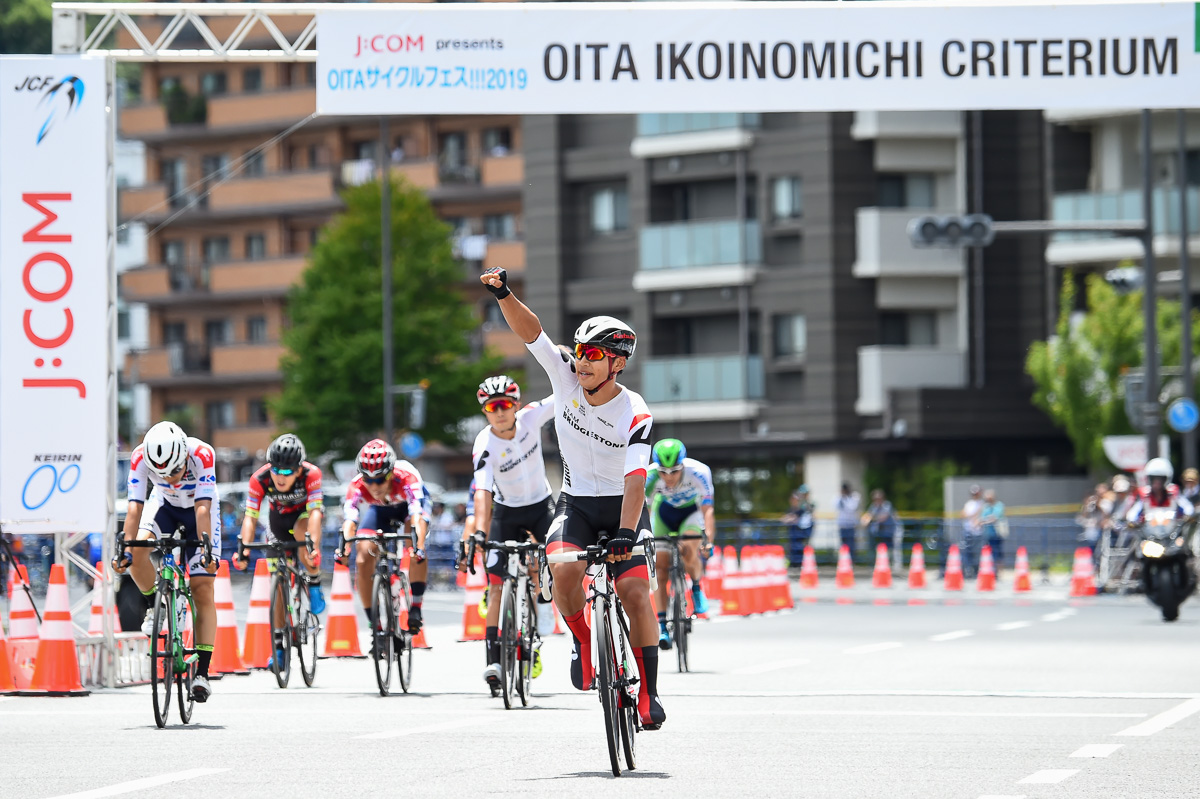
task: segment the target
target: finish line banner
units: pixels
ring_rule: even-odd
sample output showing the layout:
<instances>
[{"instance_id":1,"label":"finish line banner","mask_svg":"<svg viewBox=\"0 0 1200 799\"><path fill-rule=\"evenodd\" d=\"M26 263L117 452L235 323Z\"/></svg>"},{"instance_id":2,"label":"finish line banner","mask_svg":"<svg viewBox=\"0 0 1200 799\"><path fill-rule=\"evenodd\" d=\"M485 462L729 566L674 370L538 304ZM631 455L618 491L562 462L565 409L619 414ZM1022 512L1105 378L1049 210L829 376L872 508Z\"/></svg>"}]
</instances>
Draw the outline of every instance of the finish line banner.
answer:
<instances>
[{"instance_id":1,"label":"finish line banner","mask_svg":"<svg viewBox=\"0 0 1200 799\"><path fill-rule=\"evenodd\" d=\"M751 3L623 3L354 6L318 14L318 111L324 114L608 113L1091 108L1171 108L1200 106L1200 59L1196 38L1199 11L1193 2L1030 5L968 5L890 2Z\"/></svg>"},{"instance_id":2,"label":"finish line banner","mask_svg":"<svg viewBox=\"0 0 1200 799\"><path fill-rule=\"evenodd\" d=\"M21 530L24 521L43 531L103 531L107 523L109 410L108 405L109 323L107 153L106 66L103 59L45 56L0 58L0 517L9 529Z\"/></svg>"}]
</instances>

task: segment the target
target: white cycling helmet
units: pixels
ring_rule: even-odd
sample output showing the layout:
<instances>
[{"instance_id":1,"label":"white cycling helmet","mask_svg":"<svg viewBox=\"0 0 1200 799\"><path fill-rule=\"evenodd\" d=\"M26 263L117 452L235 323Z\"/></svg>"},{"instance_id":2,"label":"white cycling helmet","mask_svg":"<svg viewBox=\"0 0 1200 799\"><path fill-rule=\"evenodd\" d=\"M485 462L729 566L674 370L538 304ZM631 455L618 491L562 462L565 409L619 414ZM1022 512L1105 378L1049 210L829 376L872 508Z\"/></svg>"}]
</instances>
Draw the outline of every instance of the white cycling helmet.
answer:
<instances>
[{"instance_id":1,"label":"white cycling helmet","mask_svg":"<svg viewBox=\"0 0 1200 799\"><path fill-rule=\"evenodd\" d=\"M505 397L516 402L520 401L521 394L519 386L516 382L506 375L498 375L485 379L479 386L477 392L477 398L480 405L484 405L488 400L497 397Z\"/></svg>"},{"instance_id":2,"label":"white cycling helmet","mask_svg":"<svg viewBox=\"0 0 1200 799\"><path fill-rule=\"evenodd\" d=\"M179 426L169 421L163 421L148 429L143 441L143 453L150 471L164 479L173 474L185 465L188 457L187 437Z\"/></svg>"},{"instance_id":3,"label":"white cycling helmet","mask_svg":"<svg viewBox=\"0 0 1200 799\"><path fill-rule=\"evenodd\" d=\"M1164 458L1158 457L1150 460L1145 466L1144 473L1147 480L1154 477L1161 477L1167 482L1171 481L1173 477L1173 468L1168 460Z\"/></svg>"},{"instance_id":4,"label":"white cycling helmet","mask_svg":"<svg viewBox=\"0 0 1200 799\"><path fill-rule=\"evenodd\" d=\"M628 359L633 356L636 344L636 335L632 328L618 319L608 316L597 316L585 320L577 329L574 336L575 343L595 346Z\"/></svg>"}]
</instances>

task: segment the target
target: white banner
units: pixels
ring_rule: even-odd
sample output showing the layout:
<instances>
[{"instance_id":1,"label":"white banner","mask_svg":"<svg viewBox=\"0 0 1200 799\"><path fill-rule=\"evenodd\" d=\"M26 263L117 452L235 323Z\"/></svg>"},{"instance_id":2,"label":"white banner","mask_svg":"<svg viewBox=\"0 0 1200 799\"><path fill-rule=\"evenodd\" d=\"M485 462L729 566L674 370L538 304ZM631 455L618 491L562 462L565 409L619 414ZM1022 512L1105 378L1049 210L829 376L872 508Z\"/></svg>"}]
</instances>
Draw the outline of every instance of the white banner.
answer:
<instances>
[{"instance_id":1,"label":"white banner","mask_svg":"<svg viewBox=\"0 0 1200 799\"><path fill-rule=\"evenodd\" d=\"M50 520L35 527L57 531L102 531L107 523L109 407L109 289L107 226L109 215L105 61L73 57L0 57L0 519L16 522Z\"/></svg>"},{"instance_id":2,"label":"white banner","mask_svg":"<svg viewBox=\"0 0 1200 799\"><path fill-rule=\"evenodd\" d=\"M898 2L808 3L680 3L452 4L388 6L354 5L318 14L318 110L323 114L749 112L788 111L1200 107L1200 57L1195 50L1196 6L1193 2L996 5Z\"/></svg>"}]
</instances>

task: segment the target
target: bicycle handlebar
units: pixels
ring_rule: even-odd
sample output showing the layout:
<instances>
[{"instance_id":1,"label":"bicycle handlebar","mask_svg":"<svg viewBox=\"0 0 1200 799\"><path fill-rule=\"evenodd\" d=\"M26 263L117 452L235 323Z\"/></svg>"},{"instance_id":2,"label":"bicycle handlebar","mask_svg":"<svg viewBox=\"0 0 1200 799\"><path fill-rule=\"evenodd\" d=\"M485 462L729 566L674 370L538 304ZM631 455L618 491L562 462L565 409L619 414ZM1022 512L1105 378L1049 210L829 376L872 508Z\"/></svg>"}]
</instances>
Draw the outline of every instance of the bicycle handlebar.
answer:
<instances>
[{"instance_id":1,"label":"bicycle handlebar","mask_svg":"<svg viewBox=\"0 0 1200 799\"><path fill-rule=\"evenodd\" d=\"M306 548L310 555L313 551L313 543L311 537L306 535L305 541L276 541L268 540L245 542L238 541L239 551L243 551L251 549L267 549L290 550L298 550L302 547Z\"/></svg>"},{"instance_id":2,"label":"bicycle handlebar","mask_svg":"<svg viewBox=\"0 0 1200 799\"><path fill-rule=\"evenodd\" d=\"M703 534L698 534L691 533L687 534L681 534L674 536L658 536L654 537L655 542L669 542L673 543L681 541L700 540L707 540L707 536Z\"/></svg>"},{"instance_id":3,"label":"bicycle handlebar","mask_svg":"<svg viewBox=\"0 0 1200 799\"><path fill-rule=\"evenodd\" d=\"M143 548L167 551L186 544L190 540L182 538L187 529L180 524L171 535L153 539L127 540L119 536L117 541L118 549L115 560L120 561L123 557L126 549L133 548ZM213 563L211 536L201 536L199 540L202 550L201 565L206 569Z\"/></svg>"},{"instance_id":4,"label":"bicycle handlebar","mask_svg":"<svg viewBox=\"0 0 1200 799\"><path fill-rule=\"evenodd\" d=\"M549 563L566 563L586 560L590 563L599 562L607 558L609 553L607 547L599 545L593 545L581 550L574 550L560 551L553 553L547 553L546 558ZM645 545L636 545L630 551L630 555L647 555Z\"/></svg>"}]
</instances>

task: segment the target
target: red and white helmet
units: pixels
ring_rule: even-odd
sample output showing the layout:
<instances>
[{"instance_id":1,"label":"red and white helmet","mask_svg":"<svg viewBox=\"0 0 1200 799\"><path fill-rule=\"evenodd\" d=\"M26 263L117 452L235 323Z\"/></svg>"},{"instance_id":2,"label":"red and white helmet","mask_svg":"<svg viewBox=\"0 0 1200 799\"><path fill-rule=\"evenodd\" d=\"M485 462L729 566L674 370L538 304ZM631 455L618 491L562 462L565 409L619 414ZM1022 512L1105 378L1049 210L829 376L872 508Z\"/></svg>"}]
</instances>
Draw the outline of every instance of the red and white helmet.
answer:
<instances>
[{"instance_id":1,"label":"red and white helmet","mask_svg":"<svg viewBox=\"0 0 1200 799\"><path fill-rule=\"evenodd\" d=\"M164 479L173 474L185 465L188 457L187 437L179 426L169 421L163 421L152 426L147 432L143 441L143 453L150 471Z\"/></svg>"},{"instance_id":2,"label":"red and white helmet","mask_svg":"<svg viewBox=\"0 0 1200 799\"><path fill-rule=\"evenodd\" d=\"M357 469L359 473L367 477L375 478L387 474L393 470L396 460L396 456L392 447L382 439L375 439L366 443L359 452L356 461Z\"/></svg>"},{"instance_id":3,"label":"red and white helmet","mask_svg":"<svg viewBox=\"0 0 1200 799\"><path fill-rule=\"evenodd\" d=\"M478 387L477 398L480 405L484 404L490 399L497 397L504 397L519 403L521 395L519 385L507 375L504 374L486 378Z\"/></svg>"}]
</instances>

